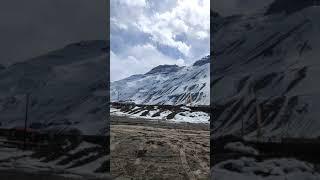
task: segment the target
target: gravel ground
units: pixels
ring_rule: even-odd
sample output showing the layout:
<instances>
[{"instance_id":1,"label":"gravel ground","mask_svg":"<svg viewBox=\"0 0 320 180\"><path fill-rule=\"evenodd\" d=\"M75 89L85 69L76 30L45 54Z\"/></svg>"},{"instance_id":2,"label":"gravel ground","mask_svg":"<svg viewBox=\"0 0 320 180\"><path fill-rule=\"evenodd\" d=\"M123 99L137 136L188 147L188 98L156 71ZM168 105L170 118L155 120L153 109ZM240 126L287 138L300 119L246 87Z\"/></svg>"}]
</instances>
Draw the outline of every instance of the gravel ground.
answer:
<instances>
[{"instance_id":1,"label":"gravel ground","mask_svg":"<svg viewBox=\"0 0 320 180\"><path fill-rule=\"evenodd\" d=\"M134 119L125 117L111 116L111 173L114 179L171 179L209 179L209 164L210 154L209 125L185 123L174 124L163 121L152 121L144 119Z\"/></svg>"}]
</instances>

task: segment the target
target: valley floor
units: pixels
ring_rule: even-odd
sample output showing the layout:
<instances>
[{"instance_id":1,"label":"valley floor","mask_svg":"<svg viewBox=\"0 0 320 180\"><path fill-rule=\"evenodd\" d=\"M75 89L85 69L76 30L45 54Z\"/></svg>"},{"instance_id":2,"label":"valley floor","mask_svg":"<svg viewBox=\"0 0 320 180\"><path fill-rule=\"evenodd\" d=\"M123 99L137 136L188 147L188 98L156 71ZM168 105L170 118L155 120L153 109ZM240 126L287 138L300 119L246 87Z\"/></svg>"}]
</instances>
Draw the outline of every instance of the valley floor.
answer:
<instances>
[{"instance_id":1,"label":"valley floor","mask_svg":"<svg viewBox=\"0 0 320 180\"><path fill-rule=\"evenodd\" d=\"M46 147L39 148L33 147L34 148L29 147L24 151L20 146L12 144L8 144L8 142L16 142L0 135L0 174L1 180L29 179L64 180L70 179L71 180L77 180L86 179L90 180L106 179L110 179L109 175L107 172L109 157L106 152L107 152L104 144L100 144L100 140L94 141L85 139L78 141L62 137L57 144L52 143ZM53 142L58 142L58 139L54 139Z\"/></svg>"},{"instance_id":2,"label":"valley floor","mask_svg":"<svg viewBox=\"0 0 320 180\"><path fill-rule=\"evenodd\" d=\"M313 143L281 142L283 143L245 141L239 138L233 137L222 137L210 140L214 143L214 152L211 161L211 179L218 180L232 179L247 180L316 180L320 179L319 156L318 157L319 148L319 144Z\"/></svg>"},{"instance_id":3,"label":"valley floor","mask_svg":"<svg viewBox=\"0 0 320 180\"><path fill-rule=\"evenodd\" d=\"M152 121L140 118L133 119L125 116L113 116L111 118L111 173L114 179L189 179L193 180L198 179L209 179L210 143L210 138L209 127L207 124L183 123L167 123L164 121Z\"/></svg>"}]
</instances>

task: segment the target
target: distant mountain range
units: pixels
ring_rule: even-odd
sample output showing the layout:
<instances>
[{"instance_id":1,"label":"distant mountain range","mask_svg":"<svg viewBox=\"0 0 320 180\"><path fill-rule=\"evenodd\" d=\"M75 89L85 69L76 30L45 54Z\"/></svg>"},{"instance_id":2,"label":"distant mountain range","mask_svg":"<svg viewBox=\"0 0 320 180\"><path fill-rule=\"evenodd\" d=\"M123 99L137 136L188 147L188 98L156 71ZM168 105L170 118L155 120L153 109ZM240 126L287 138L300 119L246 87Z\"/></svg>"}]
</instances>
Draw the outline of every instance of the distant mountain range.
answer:
<instances>
[{"instance_id":1,"label":"distant mountain range","mask_svg":"<svg viewBox=\"0 0 320 180\"><path fill-rule=\"evenodd\" d=\"M108 94L106 80L108 77L107 70L107 54L109 50L106 41L85 41L69 45L63 48L49 53L23 62L17 63L5 68L0 68L0 128L7 128L19 126L24 127L26 100L26 93L30 93L28 126L34 128L51 129L55 129L63 132L73 128L79 129L85 134L101 134L105 135L107 126L106 119L107 112L106 107L107 102L106 97Z\"/></svg>"},{"instance_id":2,"label":"distant mountain range","mask_svg":"<svg viewBox=\"0 0 320 180\"><path fill-rule=\"evenodd\" d=\"M152 69L148 73L134 75L124 79L117 81L111 83L110 93L111 97L111 101L131 101L137 104L150 104L154 105L158 104L175 105L185 104L186 105L209 105L210 99L209 91L210 73L210 56L207 56L197 61L191 66L182 67L175 65L160 65Z\"/></svg>"},{"instance_id":3,"label":"distant mountain range","mask_svg":"<svg viewBox=\"0 0 320 180\"><path fill-rule=\"evenodd\" d=\"M223 17L213 12L212 26L214 34L212 74L211 81L211 93L215 95L211 102L214 107L213 118L211 123L213 136L218 136L232 134L241 134L242 130L247 137L254 137L258 131L256 105L261 107L261 126L262 136L271 137L320 137L320 123L319 119L320 113L320 87L318 83L320 72L320 20L320 8L316 3L320 1L276 0L264 12L247 15L239 15Z\"/></svg>"}]
</instances>

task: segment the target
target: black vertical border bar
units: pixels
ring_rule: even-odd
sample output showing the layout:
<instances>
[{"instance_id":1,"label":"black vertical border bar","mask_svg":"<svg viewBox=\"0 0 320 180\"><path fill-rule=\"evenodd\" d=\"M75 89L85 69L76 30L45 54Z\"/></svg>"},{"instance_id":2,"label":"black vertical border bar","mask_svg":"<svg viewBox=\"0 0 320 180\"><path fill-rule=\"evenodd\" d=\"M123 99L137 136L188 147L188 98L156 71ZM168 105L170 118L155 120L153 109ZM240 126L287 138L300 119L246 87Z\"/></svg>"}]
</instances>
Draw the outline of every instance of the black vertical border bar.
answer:
<instances>
[{"instance_id":1,"label":"black vertical border bar","mask_svg":"<svg viewBox=\"0 0 320 180\"><path fill-rule=\"evenodd\" d=\"M210 113L211 111L210 116L210 164L210 179L212 179L211 168L212 166L213 168L213 149L212 132L213 124L212 122L214 117L213 113L214 103L214 93L212 88L212 84L213 70L214 52L214 39L213 22L213 18L212 18L214 10L213 1L210 0Z\"/></svg>"},{"instance_id":2,"label":"black vertical border bar","mask_svg":"<svg viewBox=\"0 0 320 180\"><path fill-rule=\"evenodd\" d=\"M107 92L106 99L106 119L107 133L106 131L107 151L108 164L107 171L110 175L111 173L110 164L111 160L110 151L110 1L108 0L106 0L106 33L105 31L106 35L107 50L106 69L106 90L107 88L106 94Z\"/></svg>"}]
</instances>

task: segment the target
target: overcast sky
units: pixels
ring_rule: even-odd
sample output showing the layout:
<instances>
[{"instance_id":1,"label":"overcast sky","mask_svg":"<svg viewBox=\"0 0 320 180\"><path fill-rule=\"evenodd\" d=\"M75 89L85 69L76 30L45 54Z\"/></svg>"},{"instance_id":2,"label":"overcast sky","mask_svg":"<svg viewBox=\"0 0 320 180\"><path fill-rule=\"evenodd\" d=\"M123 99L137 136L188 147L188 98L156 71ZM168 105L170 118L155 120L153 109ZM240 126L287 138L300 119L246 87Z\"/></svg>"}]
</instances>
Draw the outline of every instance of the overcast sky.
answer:
<instances>
[{"instance_id":1,"label":"overcast sky","mask_svg":"<svg viewBox=\"0 0 320 180\"><path fill-rule=\"evenodd\" d=\"M209 54L209 8L210 0L110 0L111 6L111 80L121 79L133 74L144 73L159 64L170 64L187 65L204 56ZM0 5L0 64L8 65L14 62L23 61L62 47L68 44L83 40L106 39L107 20L108 16L106 10L108 0L30 0L26 1L16 0L1 0ZM215 10L224 15L228 15L249 12L254 9L262 8L273 0L215 0L212 6Z\"/></svg>"},{"instance_id":2,"label":"overcast sky","mask_svg":"<svg viewBox=\"0 0 320 180\"><path fill-rule=\"evenodd\" d=\"M145 73L155 66L162 64L176 64L182 66L191 64L195 61L209 54L210 46L210 0L117 0L111 0L110 5L111 9L110 16L111 33L110 38L111 52L111 81L118 80L129 76L133 74Z\"/></svg>"},{"instance_id":3,"label":"overcast sky","mask_svg":"<svg viewBox=\"0 0 320 180\"><path fill-rule=\"evenodd\" d=\"M0 63L8 65L9 63L26 60L26 59L46 53L51 50L57 49L63 47L68 44L83 40L104 39L106 38L106 21L108 17L107 15L106 8L108 1L104 0L1 0L0 5L0 52L1 54Z\"/></svg>"}]
</instances>

